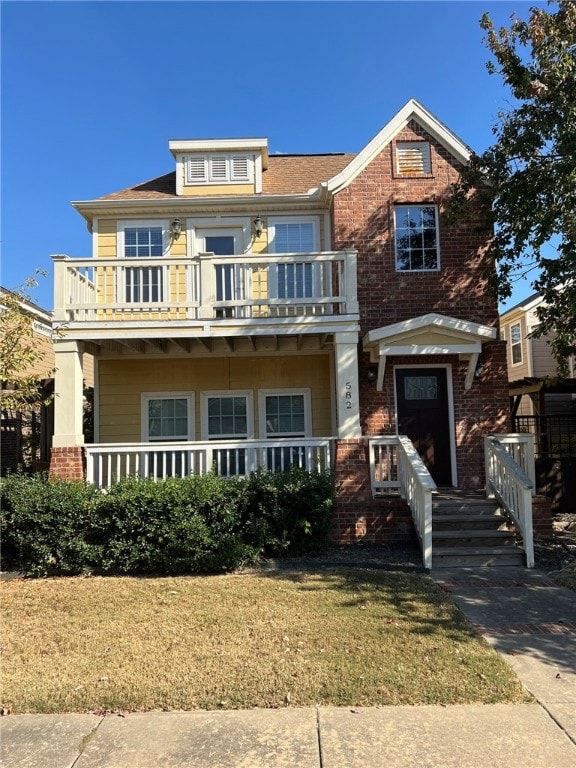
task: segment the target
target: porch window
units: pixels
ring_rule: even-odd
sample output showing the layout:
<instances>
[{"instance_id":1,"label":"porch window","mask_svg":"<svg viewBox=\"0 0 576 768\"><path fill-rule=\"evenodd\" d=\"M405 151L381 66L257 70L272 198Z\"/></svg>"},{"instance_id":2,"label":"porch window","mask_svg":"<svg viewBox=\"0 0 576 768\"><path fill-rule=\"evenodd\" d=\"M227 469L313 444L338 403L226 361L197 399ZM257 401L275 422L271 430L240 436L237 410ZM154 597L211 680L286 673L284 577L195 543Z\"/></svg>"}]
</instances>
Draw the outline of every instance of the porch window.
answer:
<instances>
[{"instance_id":1,"label":"porch window","mask_svg":"<svg viewBox=\"0 0 576 768\"><path fill-rule=\"evenodd\" d=\"M310 391L306 389L291 391L260 391L260 415L261 433L268 439L297 438L304 438L310 436L311 411L310 406ZM292 466L307 467L306 453L304 447L291 447L278 447L267 449L267 467L271 470L282 470Z\"/></svg>"},{"instance_id":2,"label":"porch window","mask_svg":"<svg viewBox=\"0 0 576 768\"><path fill-rule=\"evenodd\" d=\"M245 392L210 392L201 394L202 404L202 423L203 439L214 440L227 440L234 441L247 439L253 435L253 418L251 393ZM212 453L212 462L214 471L218 474L226 476L247 474L246 452L245 448L230 448L214 449Z\"/></svg>"},{"instance_id":3,"label":"porch window","mask_svg":"<svg viewBox=\"0 0 576 768\"><path fill-rule=\"evenodd\" d=\"M396 271L433 271L439 269L439 260L437 216L437 210L435 206L427 205L399 205L394 208L395 228Z\"/></svg>"},{"instance_id":4,"label":"porch window","mask_svg":"<svg viewBox=\"0 0 576 768\"><path fill-rule=\"evenodd\" d=\"M142 427L143 439L147 441L161 441L184 440L192 439L194 416L193 418L194 398L194 393L152 393L143 395L143 420Z\"/></svg>"},{"instance_id":5,"label":"porch window","mask_svg":"<svg viewBox=\"0 0 576 768\"><path fill-rule=\"evenodd\" d=\"M512 364L521 364L523 359L522 350L522 343L521 324L517 323L510 326L510 343Z\"/></svg>"},{"instance_id":6,"label":"porch window","mask_svg":"<svg viewBox=\"0 0 576 768\"><path fill-rule=\"evenodd\" d=\"M163 301L164 283L163 268L159 266L150 266L140 265L133 267L126 267L124 271L125 295L124 299L128 303L142 303L159 302ZM128 259L133 258L144 259L162 258L164 251L164 231L162 226L125 226L123 230L123 256Z\"/></svg>"}]
</instances>

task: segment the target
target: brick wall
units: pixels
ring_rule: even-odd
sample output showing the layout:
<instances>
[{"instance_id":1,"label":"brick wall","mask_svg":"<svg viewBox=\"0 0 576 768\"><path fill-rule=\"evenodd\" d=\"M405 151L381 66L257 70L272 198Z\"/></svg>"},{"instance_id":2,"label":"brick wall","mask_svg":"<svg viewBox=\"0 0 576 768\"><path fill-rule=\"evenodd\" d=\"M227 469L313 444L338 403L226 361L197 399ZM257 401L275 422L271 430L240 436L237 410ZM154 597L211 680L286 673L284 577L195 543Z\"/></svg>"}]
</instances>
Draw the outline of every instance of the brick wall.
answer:
<instances>
[{"instance_id":1,"label":"brick wall","mask_svg":"<svg viewBox=\"0 0 576 768\"><path fill-rule=\"evenodd\" d=\"M85 478L85 459L84 450L81 445L71 447L54 447L51 449L50 470L50 476L58 479L67 480L81 480Z\"/></svg>"},{"instance_id":2,"label":"brick wall","mask_svg":"<svg viewBox=\"0 0 576 768\"><path fill-rule=\"evenodd\" d=\"M396 176L393 169L395 141L385 148L349 186L335 195L333 203L333 245L334 249L353 248L358 249L358 296L360 307L361 337L370 330L433 312L473 322L498 327L498 309L496 299L489 293L486 275L491 266L485 255L486 230L480 232L481 215L449 225L444 216L445 202L451 186L458 179L459 163L412 120L397 137L398 141L425 140L431 144L432 175L408 178ZM504 341L485 343L483 350L484 373L481 382L475 381L469 391L463 389L468 365L456 356L429 356L393 357L388 362L383 391L379 392L367 382L368 355L360 352L360 408L363 433L374 435L396 432L393 366L400 364L451 364L452 370L454 418L456 437L458 485L464 488L482 488L484 484L483 433L508 431L509 406ZM440 267L439 272L401 273L396 272L393 225L394 204L437 204L439 213Z\"/></svg>"}]
</instances>

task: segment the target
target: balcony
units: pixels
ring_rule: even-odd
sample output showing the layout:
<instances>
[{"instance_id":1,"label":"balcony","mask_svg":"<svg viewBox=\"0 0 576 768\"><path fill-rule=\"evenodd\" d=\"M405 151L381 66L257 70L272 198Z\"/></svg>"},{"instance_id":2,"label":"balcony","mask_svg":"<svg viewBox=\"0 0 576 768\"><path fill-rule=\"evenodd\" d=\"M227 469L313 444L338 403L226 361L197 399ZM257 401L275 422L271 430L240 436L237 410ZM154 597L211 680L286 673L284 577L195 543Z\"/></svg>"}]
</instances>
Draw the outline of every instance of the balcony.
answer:
<instances>
[{"instance_id":1,"label":"balcony","mask_svg":"<svg viewBox=\"0 0 576 768\"><path fill-rule=\"evenodd\" d=\"M166 324L216 331L219 326L249 327L295 323L313 328L320 323L357 321L356 251L262 255L247 254L226 257L205 252L194 258L70 258L66 256L53 256L55 275L54 320L62 324L67 335L71 330L90 327L123 328L127 326L166 329Z\"/></svg>"}]
</instances>

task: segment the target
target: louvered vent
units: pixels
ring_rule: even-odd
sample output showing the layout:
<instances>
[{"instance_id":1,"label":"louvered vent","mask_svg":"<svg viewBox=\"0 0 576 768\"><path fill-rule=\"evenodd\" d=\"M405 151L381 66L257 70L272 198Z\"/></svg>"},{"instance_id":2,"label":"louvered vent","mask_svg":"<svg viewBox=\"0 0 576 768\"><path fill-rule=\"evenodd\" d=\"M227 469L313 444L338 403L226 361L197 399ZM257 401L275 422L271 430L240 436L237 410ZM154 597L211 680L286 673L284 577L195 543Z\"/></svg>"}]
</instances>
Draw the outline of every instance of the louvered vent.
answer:
<instances>
[{"instance_id":1,"label":"louvered vent","mask_svg":"<svg viewBox=\"0 0 576 768\"><path fill-rule=\"evenodd\" d=\"M227 161L225 157L212 157L210 160L210 177L212 181L228 181L227 170Z\"/></svg>"},{"instance_id":2,"label":"louvered vent","mask_svg":"<svg viewBox=\"0 0 576 768\"><path fill-rule=\"evenodd\" d=\"M402 175L423 174L431 174L430 145L426 142L400 142L396 144L397 158L397 167L398 173Z\"/></svg>"},{"instance_id":3,"label":"louvered vent","mask_svg":"<svg viewBox=\"0 0 576 768\"><path fill-rule=\"evenodd\" d=\"M206 181L205 157L193 157L188 159L187 166L187 181L193 183Z\"/></svg>"},{"instance_id":4,"label":"louvered vent","mask_svg":"<svg viewBox=\"0 0 576 768\"><path fill-rule=\"evenodd\" d=\"M249 173L248 158L245 156L234 156L231 163L232 169L231 178L234 180L244 180L244 181L249 179Z\"/></svg>"}]
</instances>

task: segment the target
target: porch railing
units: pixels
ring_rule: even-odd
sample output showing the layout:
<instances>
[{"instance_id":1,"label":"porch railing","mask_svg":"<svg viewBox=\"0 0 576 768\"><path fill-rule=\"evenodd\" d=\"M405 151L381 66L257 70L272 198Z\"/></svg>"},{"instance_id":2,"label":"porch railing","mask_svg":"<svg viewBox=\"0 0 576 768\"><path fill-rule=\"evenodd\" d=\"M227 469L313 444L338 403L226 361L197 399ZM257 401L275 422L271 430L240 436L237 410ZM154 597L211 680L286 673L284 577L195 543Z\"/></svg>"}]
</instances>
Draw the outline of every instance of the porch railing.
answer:
<instances>
[{"instance_id":1,"label":"porch railing","mask_svg":"<svg viewBox=\"0 0 576 768\"><path fill-rule=\"evenodd\" d=\"M73 259L63 255L53 256L55 275L54 317L57 321L172 320L212 320L224 318L248 319L270 317L354 314L358 312L355 251L261 255L250 254L223 256L205 252L194 258L95 258Z\"/></svg>"},{"instance_id":2,"label":"porch railing","mask_svg":"<svg viewBox=\"0 0 576 768\"><path fill-rule=\"evenodd\" d=\"M400 435L375 438L369 440L370 471L373 495L397 490L409 505L422 552L424 568L432 568L432 494L436 489L436 485L413 444L407 436Z\"/></svg>"},{"instance_id":3,"label":"porch railing","mask_svg":"<svg viewBox=\"0 0 576 768\"><path fill-rule=\"evenodd\" d=\"M332 438L312 438L306 439L257 440L186 442L161 442L122 444L92 444L86 446L87 468L87 481L99 487L107 487L127 477L144 477L156 479L204 474L212 470L219 476L243 476L260 468L273 471L296 466L311 471L326 471L332 467Z\"/></svg>"},{"instance_id":4,"label":"porch railing","mask_svg":"<svg viewBox=\"0 0 576 768\"><path fill-rule=\"evenodd\" d=\"M498 500L512 518L522 538L526 559L526 566L530 568L534 567L534 556L532 510L532 495L534 487L534 482L516 459L510 446L528 445L521 442L516 444L513 440L526 435L490 435L484 437L484 443L487 495ZM515 452L518 458L522 459L520 447Z\"/></svg>"}]
</instances>

